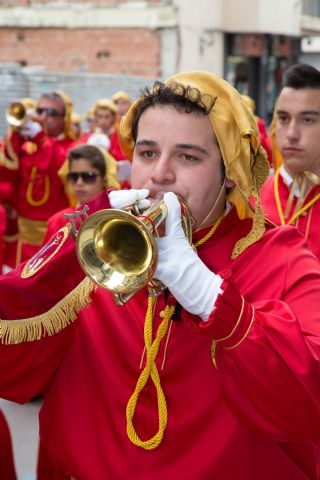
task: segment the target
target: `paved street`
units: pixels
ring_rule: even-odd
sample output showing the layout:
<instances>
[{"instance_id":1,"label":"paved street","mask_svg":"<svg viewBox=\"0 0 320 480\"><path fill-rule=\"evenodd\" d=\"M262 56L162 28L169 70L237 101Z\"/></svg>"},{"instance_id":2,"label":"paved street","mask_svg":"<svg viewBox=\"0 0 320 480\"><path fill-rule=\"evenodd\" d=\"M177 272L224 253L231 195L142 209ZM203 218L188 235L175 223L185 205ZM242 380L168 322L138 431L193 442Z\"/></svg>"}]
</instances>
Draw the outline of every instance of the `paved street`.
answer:
<instances>
[{"instance_id":1,"label":"paved street","mask_svg":"<svg viewBox=\"0 0 320 480\"><path fill-rule=\"evenodd\" d=\"M24 405L20 405L0 399L0 407L5 415L10 427L13 443L15 461L18 480L35 480L35 469L37 457L38 439L38 413L41 406L41 400L36 400Z\"/></svg>"}]
</instances>

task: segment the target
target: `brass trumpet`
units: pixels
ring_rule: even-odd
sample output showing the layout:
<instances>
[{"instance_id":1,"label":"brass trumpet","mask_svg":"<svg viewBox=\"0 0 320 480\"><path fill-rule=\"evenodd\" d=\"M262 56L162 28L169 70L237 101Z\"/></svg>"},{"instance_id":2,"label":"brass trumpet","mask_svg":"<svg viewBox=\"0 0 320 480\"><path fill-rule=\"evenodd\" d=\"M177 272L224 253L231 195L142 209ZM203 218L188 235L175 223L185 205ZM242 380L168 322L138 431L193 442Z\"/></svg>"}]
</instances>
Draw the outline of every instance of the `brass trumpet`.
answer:
<instances>
[{"instance_id":1,"label":"brass trumpet","mask_svg":"<svg viewBox=\"0 0 320 480\"><path fill-rule=\"evenodd\" d=\"M156 296L165 288L161 282L153 278L158 260L158 253L155 238L158 234L158 228L167 216L167 206L162 198L154 202L147 210L140 212L135 205L128 207L128 211L115 209L101 210L89 217L81 226L77 234L76 249L79 262L85 273L99 286L112 292L116 304L123 305L142 288L147 285L150 294ZM184 232L190 243L192 242L192 231L191 218L185 202L179 198L181 206L181 216Z\"/></svg>"},{"instance_id":2,"label":"brass trumpet","mask_svg":"<svg viewBox=\"0 0 320 480\"><path fill-rule=\"evenodd\" d=\"M6 119L9 125L13 126L14 127L21 127L26 120L27 118L27 111L23 103L21 102L11 102L6 110Z\"/></svg>"}]
</instances>

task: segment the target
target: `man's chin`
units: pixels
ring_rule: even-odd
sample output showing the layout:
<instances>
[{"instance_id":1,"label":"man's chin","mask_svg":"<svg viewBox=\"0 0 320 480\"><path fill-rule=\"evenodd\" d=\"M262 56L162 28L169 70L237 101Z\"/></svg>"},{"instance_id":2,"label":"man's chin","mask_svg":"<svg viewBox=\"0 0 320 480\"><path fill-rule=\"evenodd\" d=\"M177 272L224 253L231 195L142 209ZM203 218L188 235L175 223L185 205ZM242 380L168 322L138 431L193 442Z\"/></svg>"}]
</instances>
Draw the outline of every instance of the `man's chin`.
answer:
<instances>
[{"instance_id":1,"label":"man's chin","mask_svg":"<svg viewBox=\"0 0 320 480\"><path fill-rule=\"evenodd\" d=\"M292 175L293 176L297 174L302 173L307 169L305 163L298 159L291 157L289 158L284 158L284 166L288 173Z\"/></svg>"}]
</instances>

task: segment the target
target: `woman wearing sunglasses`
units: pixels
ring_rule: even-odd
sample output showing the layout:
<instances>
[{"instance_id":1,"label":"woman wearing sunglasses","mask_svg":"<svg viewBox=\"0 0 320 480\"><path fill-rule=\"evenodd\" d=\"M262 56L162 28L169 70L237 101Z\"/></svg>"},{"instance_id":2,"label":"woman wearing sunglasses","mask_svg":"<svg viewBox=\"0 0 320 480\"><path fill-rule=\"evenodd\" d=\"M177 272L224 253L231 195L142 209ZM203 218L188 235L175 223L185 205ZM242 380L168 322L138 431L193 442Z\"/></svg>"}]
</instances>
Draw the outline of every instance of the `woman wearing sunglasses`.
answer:
<instances>
[{"instance_id":1,"label":"woman wearing sunglasses","mask_svg":"<svg viewBox=\"0 0 320 480\"><path fill-rule=\"evenodd\" d=\"M83 205L92 199L108 185L118 187L118 185L114 178L109 181L110 173L104 153L96 146L85 144L81 144L68 151L68 172L66 176L67 189L72 198L72 203L77 207ZM48 221L48 228L44 243L58 230L69 221L63 215L73 213L74 208L68 208L55 213Z\"/></svg>"}]
</instances>

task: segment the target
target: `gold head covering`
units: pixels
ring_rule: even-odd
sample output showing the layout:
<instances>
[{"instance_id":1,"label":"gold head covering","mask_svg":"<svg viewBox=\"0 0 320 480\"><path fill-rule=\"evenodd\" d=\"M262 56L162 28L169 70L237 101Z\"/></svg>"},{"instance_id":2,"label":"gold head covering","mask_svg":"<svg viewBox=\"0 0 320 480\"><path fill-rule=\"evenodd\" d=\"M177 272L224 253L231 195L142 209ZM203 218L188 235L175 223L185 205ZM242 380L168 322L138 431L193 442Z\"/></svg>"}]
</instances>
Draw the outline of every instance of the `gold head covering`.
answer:
<instances>
[{"instance_id":1,"label":"gold head covering","mask_svg":"<svg viewBox=\"0 0 320 480\"><path fill-rule=\"evenodd\" d=\"M126 100L132 103L132 100L130 96L124 91L116 91L118 92L114 93L112 97L111 96L112 101L116 103L117 101L121 99L122 100Z\"/></svg>"},{"instance_id":2,"label":"gold head covering","mask_svg":"<svg viewBox=\"0 0 320 480\"><path fill-rule=\"evenodd\" d=\"M62 100L64 104L65 109L64 122L64 133L66 137L71 139L74 140L75 138L74 133L71 128L71 116L73 108L73 103L69 96L64 92L62 90L58 90L54 92L54 93L58 95Z\"/></svg>"},{"instance_id":3,"label":"gold head covering","mask_svg":"<svg viewBox=\"0 0 320 480\"><path fill-rule=\"evenodd\" d=\"M35 110L37 105L37 104L32 98L28 97L24 97L20 99L20 101L24 106L26 109L30 109Z\"/></svg>"},{"instance_id":4,"label":"gold head covering","mask_svg":"<svg viewBox=\"0 0 320 480\"><path fill-rule=\"evenodd\" d=\"M239 240L233 249L232 258L236 258L240 254L250 245L260 239L265 230L264 214L260 204L259 190L269 175L269 165L265 151L260 145L258 128L254 117L239 93L229 83L217 76L208 72L193 71L176 74L164 82L168 85L180 84L198 89L202 95L208 95L216 101L208 116L219 145L225 167L226 177L234 182L235 186L231 188L228 194L228 200L236 206L240 218L253 217L252 229L246 237ZM122 150L126 155L128 159L132 159L134 147L134 141L132 137L132 123L137 109L141 101L141 97L133 103L127 114L122 120L120 128L120 141ZM250 196L255 198L255 211L250 204ZM176 93L180 91L175 89Z\"/></svg>"},{"instance_id":5,"label":"gold head covering","mask_svg":"<svg viewBox=\"0 0 320 480\"><path fill-rule=\"evenodd\" d=\"M94 119L94 105L84 116L85 120L90 120Z\"/></svg>"},{"instance_id":6,"label":"gold head covering","mask_svg":"<svg viewBox=\"0 0 320 480\"><path fill-rule=\"evenodd\" d=\"M118 169L117 162L110 153L100 147L96 147L100 150L103 155L105 161L106 167L106 173L105 180L107 188L112 188L119 189L120 185L117 179L117 175ZM67 158L60 168L58 174L61 179L63 183L65 192L68 197L71 206L76 208L77 200L73 193L69 183L67 180L67 176L69 169L68 161Z\"/></svg>"},{"instance_id":7,"label":"gold head covering","mask_svg":"<svg viewBox=\"0 0 320 480\"><path fill-rule=\"evenodd\" d=\"M241 95L243 99L249 108L252 112L254 115L256 108L255 102L250 96L246 95L243 94Z\"/></svg>"},{"instance_id":8,"label":"gold head covering","mask_svg":"<svg viewBox=\"0 0 320 480\"><path fill-rule=\"evenodd\" d=\"M108 188L112 188L119 189L120 185L118 181L117 182L118 165L117 161L114 158L106 149L101 148L100 150L101 150L104 156L106 164L106 183Z\"/></svg>"},{"instance_id":9,"label":"gold head covering","mask_svg":"<svg viewBox=\"0 0 320 480\"><path fill-rule=\"evenodd\" d=\"M272 148L272 154L274 170L278 170L283 162L283 158L281 153L278 147L276 139L276 133L277 111L277 100L274 108L272 120L270 126L270 133Z\"/></svg>"},{"instance_id":10,"label":"gold head covering","mask_svg":"<svg viewBox=\"0 0 320 480\"><path fill-rule=\"evenodd\" d=\"M71 115L71 123L75 123L80 125L81 123L81 116L78 114L74 112L72 112Z\"/></svg>"},{"instance_id":11,"label":"gold head covering","mask_svg":"<svg viewBox=\"0 0 320 480\"><path fill-rule=\"evenodd\" d=\"M117 106L112 100L108 99L98 99L95 104L93 108L94 115L96 112L97 108L106 108L110 109L113 113L117 114L118 113L118 109Z\"/></svg>"}]
</instances>

